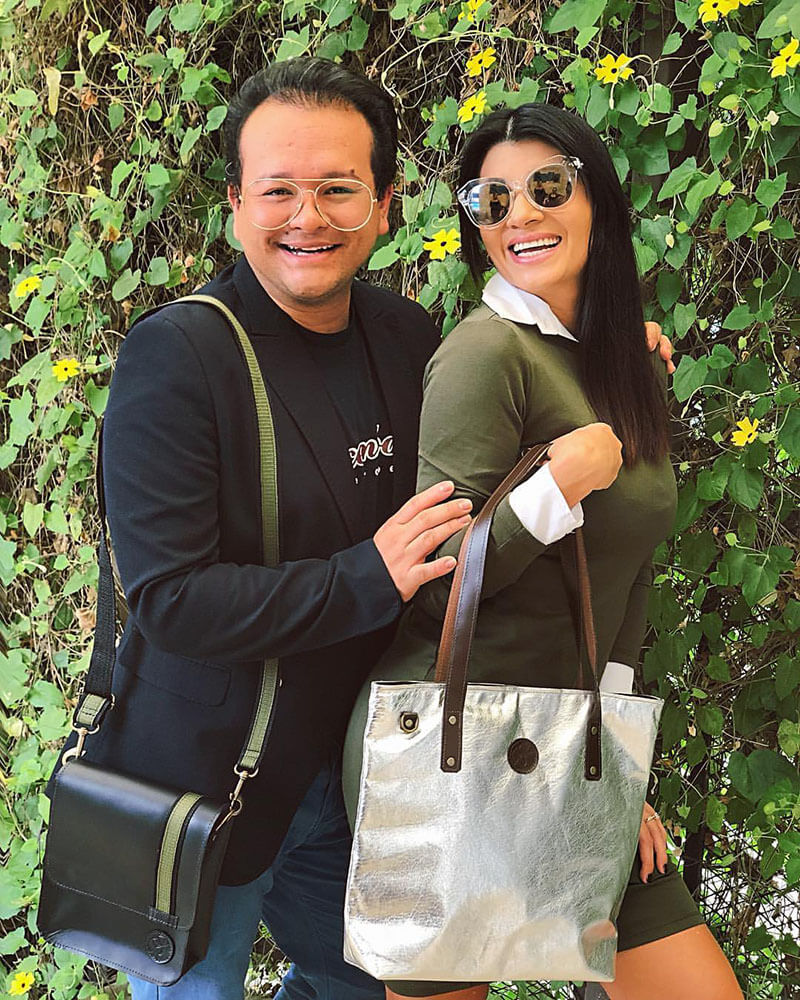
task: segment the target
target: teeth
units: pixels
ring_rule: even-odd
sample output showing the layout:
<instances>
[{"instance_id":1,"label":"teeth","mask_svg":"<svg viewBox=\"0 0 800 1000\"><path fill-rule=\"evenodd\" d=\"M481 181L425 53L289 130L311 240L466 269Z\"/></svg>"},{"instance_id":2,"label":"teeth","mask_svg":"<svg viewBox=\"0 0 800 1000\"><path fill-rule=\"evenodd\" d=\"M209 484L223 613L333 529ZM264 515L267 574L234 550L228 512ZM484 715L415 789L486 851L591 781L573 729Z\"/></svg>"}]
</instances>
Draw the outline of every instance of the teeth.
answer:
<instances>
[{"instance_id":1,"label":"teeth","mask_svg":"<svg viewBox=\"0 0 800 1000\"><path fill-rule=\"evenodd\" d=\"M329 245L320 247L308 248L297 247L288 245L281 245L286 249L293 253L300 254L312 254L330 250L335 248L335 245Z\"/></svg>"},{"instance_id":2,"label":"teeth","mask_svg":"<svg viewBox=\"0 0 800 1000\"><path fill-rule=\"evenodd\" d=\"M517 254L530 250L535 250L557 246L562 239L557 238L541 239L520 243L516 243L511 246L512 251Z\"/></svg>"}]
</instances>

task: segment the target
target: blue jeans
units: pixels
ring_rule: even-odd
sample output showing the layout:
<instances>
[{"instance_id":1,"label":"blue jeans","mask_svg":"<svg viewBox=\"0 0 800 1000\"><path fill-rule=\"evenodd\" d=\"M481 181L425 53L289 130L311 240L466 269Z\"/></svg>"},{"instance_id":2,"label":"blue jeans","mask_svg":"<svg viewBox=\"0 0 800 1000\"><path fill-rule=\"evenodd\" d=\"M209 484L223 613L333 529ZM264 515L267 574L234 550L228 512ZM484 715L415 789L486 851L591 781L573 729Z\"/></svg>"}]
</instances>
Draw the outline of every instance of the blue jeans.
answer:
<instances>
[{"instance_id":1,"label":"blue jeans","mask_svg":"<svg viewBox=\"0 0 800 1000\"><path fill-rule=\"evenodd\" d=\"M351 837L342 799L340 766L326 765L313 782L295 814L279 852L270 867L254 881L240 886L219 886L214 909L208 955L172 987L159 987L130 977L133 1000L242 1000L252 945L262 919L277 944L293 962L274 1000L384 1000L384 986L342 958L344 893L350 853Z\"/></svg>"}]
</instances>

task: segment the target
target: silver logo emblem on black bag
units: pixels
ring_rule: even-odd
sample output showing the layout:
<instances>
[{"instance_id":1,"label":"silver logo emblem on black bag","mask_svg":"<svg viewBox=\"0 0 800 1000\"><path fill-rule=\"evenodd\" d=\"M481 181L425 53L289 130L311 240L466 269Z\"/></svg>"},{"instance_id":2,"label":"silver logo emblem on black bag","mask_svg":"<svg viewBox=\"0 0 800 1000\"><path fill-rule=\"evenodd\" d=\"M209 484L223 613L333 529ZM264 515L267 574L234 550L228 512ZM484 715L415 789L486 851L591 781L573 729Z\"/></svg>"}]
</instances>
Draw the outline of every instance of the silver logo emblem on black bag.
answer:
<instances>
[{"instance_id":1,"label":"silver logo emblem on black bag","mask_svg":"<svg viewBox=\"0 0 800 1000\"><path fill-rule=\"evenodd\" d=\"M150 933L147 938L145 948L146 954L155 962L159 964L165 964L169 962L174 954L175 948L174 943L170 936L163 931L159 930L155 930Z\"/></svg>"}]
</instances>

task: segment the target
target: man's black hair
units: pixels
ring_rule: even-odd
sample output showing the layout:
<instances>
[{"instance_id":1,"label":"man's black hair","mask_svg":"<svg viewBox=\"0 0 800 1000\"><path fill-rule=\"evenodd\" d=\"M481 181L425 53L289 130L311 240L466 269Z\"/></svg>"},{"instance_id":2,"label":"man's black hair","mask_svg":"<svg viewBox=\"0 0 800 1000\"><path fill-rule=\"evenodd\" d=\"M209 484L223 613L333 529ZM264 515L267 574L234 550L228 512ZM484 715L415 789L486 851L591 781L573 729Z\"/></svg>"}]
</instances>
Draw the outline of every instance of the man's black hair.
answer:
<instances>
[{"instance_id":1,"label":"man's black hair","mask_svg":"<svg viewBox=\"0 0 800 1000\"><path fill-rule=\"evenodd\" d=\"M229 184L240 186L242 169L239 148L241 130L250 114L265 101L271 98L289 104L304 106L319 106L332 105L350 107L361 113L369 125L372 133L371 167L375 183L377 197L381 197L394 179L397 168L397 118L391 98L383 89L362 75L356 74L333 62L315 57L300 57L273 63L247 79L230 103L223 127L228 164L226 171Z\"/></svg>"}]
</instances>

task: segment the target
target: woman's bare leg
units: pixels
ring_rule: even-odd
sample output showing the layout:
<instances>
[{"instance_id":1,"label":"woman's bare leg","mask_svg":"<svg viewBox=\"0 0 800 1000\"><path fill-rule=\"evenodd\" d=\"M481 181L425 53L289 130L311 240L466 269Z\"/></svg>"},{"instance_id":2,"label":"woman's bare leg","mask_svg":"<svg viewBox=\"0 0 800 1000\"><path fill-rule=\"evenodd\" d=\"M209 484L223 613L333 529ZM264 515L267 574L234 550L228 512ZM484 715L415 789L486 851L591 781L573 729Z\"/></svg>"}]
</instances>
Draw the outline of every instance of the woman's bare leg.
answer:
<instances>
[{"instance_id":1,"label":"woman's bare leg","mask_svg":"<svg viewBox=\"0 0 800 1000\"><path fill-rule=\"evenodd\" d=\"M620 952L617 956L615 982L602 984L611 1000L731 1000L743 1000L743 995L728 961L707 926L700 925L647 944Z\"/></svg>"},{"instance_id":2,"label":"woman's bare leg","mask_svg":"<svg viewBox=\"0 0 800 1000\"><path fill-rule=\"evenodd\" d=\"M485 1000L488 994L489 986L485 984L466 989L435 995L427 1000ZM395 993L386 986L386 996L387 1000L408 1000ZM417 998L417 1000L426 1000L426 998Z\"/></svg>"}]
</instances>

